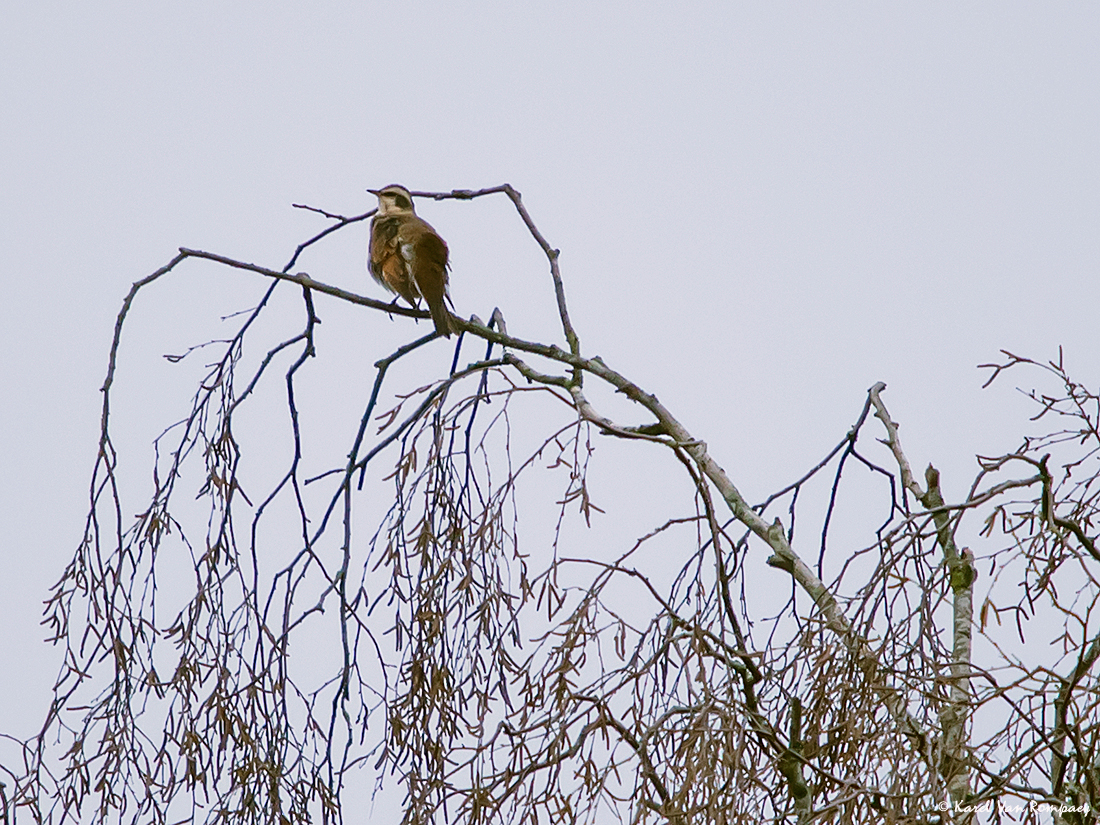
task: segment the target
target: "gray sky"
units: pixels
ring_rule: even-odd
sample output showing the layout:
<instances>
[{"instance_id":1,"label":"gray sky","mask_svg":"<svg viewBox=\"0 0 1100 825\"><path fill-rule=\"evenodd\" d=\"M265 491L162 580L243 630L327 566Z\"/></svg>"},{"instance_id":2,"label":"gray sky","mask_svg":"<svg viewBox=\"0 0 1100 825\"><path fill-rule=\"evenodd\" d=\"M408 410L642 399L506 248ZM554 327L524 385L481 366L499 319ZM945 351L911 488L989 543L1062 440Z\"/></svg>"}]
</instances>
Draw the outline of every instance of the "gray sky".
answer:
<instances>
[{"instance_id":1,"label":"gray sky","mask_svg":"<svg viewBox=\"0 0 1100 825\"><path fill-rule=\"evenodd\" d=\"M975 454L1013 448L1028 427L1012 379L983 393L977 364L997 359L999 348L1047 359L1063 344L1071 370L1094 387L1100 366L1095 337L1100 278L1100 9L1093 4L547 3L68 3L49 0L0 10L0 167L4 277L0 496L5 575L0 579L0 730L28 734L56 665L38 622L42 599L81 536L99 420L100 388L115 314L129 286L189 245L280 268L298 242L324 225L292 202L355 215L374 205L363 189L394 182L429 191L513 183L561 259L573 316L585 347L658 394L711 449L753 501L796 476L842 436L862 406L866 388L881 379L915 465L937 462L949 493L964 493ZM462 315L502 306L514 335L554 337L544 265L503 202L426 204L420 210L451 243L453 300ZM246 307L256 285L240 277L204 271L175 279L144 306L125 356L138 377L165 353L201 341L206 305ZM384 298L362 269L365 228L302 267L321 280ZM125 387L138 443L146 444L171 418L142 416L147 404L181 390L135 380ZM133 471L149 476L139 451Z\"/></svg>"}]
</instances>

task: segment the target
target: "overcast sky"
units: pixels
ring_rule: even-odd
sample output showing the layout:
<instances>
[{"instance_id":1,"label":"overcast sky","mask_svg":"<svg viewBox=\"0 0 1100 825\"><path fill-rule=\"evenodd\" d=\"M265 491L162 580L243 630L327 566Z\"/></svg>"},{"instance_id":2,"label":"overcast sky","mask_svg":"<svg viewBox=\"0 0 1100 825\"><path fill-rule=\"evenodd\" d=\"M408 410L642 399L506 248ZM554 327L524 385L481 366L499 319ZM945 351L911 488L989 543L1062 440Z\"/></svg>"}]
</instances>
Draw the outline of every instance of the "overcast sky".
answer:
<instances>
[{"instance_id":1,"label":"overcast sky","mask_svg":"<svg viewBox=\"0 0 1100 825\"><path fill-rule=\"evenodd\" d=\"M879 379L915 464L938 463L949 493L964 493L976 452L1005 452L1029 429L1012 380L983 392L978 364L997 359L999 348L1048 359L1063 345L1071 370L1094 388L1100 376L1096 336L1100 270L1100 6L1083 3L410 3L60 2L8 3L0 13L0 245L4 259L0 504L4 573L0 580L0 730L29 734L56 664L38 623L42 600L81 536L99 421L100 393L114 319L129 285L170 259L178 246L197 247L279 268L298 242L325 224L291 206L292 202L355 215L374 205L364 189L395 182L430 191L513 183L560 257L573 313L584 346L656 393L709 447L753 501L797 475L843 435ZM453 249L452 295L461 315L502 307L514 335L546 339L555 336L544 265L503 204L445 203L420 207ZM182 348L203 338L184 322L203 313L205 302L246 307L250 293L225 274L168 285L134 323L158 328L157 346ZM375 297L385 297L363 272L364 226L305 267L314 277ZM133 421L162 387L129 385ZM154 435L172 418L141 423ZM140 370L136 331L130 363Z\"/></svg>"}]
</instances>

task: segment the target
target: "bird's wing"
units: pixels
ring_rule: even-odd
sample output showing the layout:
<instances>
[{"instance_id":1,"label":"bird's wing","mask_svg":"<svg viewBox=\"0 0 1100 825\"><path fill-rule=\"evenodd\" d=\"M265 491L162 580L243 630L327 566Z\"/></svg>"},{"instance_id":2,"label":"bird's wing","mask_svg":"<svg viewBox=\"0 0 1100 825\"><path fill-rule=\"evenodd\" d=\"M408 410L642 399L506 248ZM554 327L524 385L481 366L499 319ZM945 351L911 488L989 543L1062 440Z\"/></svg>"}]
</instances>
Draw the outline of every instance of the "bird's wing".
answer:
<instances>
[{"instance_id":1,"label":"bird's wing","mask_svg":"<svg viewBox=\"0 0 1100 825\"><path fill-rule=\"evenodd\" d=\"M409 221L399 229L398 240L403 258L411 262L415 256L419 266L423 266L430 272L441 272L444 285L448 282L446 272L449 267L449 251L445 242L429 224L421 219L417 218Z\"/></svg>"},{"instance_id":2,"label":"bird's wing","mask_svg":"<svg viewBox=\"0 0 1100 825\"><path fill-rule=\"evenodd\" d=\"M451 325L446 307L447 297L447 285L448 249L446 244L427 222L418 219L409 221L400 229L399 240L402 257L409 262L409 269L416 288L425 299L439 334L447 336L451 335Z\"/></svg>"}]
</instances>

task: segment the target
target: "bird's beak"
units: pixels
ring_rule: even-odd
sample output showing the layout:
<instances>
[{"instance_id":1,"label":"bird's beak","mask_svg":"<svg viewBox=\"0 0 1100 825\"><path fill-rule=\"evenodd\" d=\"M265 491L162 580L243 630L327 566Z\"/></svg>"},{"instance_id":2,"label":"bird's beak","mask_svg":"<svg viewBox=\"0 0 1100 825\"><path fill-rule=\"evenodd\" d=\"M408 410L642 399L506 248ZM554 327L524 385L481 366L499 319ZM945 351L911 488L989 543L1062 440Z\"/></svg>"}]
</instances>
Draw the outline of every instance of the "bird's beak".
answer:
<instances>
[{"instance_id":1,"label":"bird's beak","mask_svg":"<svg viewBox=\"0 0 1100 825\"><path fill-rule=\"evenodd\" d=\"M368 188L366 191L367 191L371 194L378 196L379 194L379 190L372 190Z\"/></svg>"}]
</instances>

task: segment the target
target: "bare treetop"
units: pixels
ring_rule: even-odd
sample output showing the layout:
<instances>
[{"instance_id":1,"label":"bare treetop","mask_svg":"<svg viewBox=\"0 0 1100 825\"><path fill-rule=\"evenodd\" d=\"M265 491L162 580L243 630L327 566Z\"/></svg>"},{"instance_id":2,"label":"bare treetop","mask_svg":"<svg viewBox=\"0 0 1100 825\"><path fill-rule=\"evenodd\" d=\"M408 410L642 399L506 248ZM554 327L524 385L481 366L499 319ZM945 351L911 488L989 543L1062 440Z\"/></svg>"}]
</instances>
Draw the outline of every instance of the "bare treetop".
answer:
<instances>
[{"instance_id":1,"label":"bare treetop","mask_svg":"<svg viewBox=\"0 0 1100 825\"><path fill-rule=\"evenodd\" d=\"M347 216L303 206L329 222L278 270L190 248L132 286L118 316L103 389L102 425L84 537L51 594L44 621L65 658L41 732L25 741L10 739L4 812L46 821L287 823L366 820L347 790L365 780L401 790L405 822L856 823L1095 822L1100 796L1100 630L1096 515L1099 399L1057 362L1042 364L1007 353L989 377L1025 369L1055 389L1031 392L1039 425L1054 426L1001 455L981 458L965 499L948 502L938 470L914 471L879 382L853 404L853 424L800 478L753 505L707 447L645 384L584 351L568 311L558 251L540 233L514 187L408 194L458 202L504 194L546 258L562 332L559 342L528 340L495 308L441 325L389 352L365 353L343 373L363 398L357 426L341 433L335 459L316 445L326 400L300 390L316 358L320 303L353 304L363 325L428 319L428 311L359 295L295 269L304 252L375 214ZM175 361L215 352L184 415L155 441L151 495L140 504L124 493L112 409L123 331L137 296L198 259L253 274L264 290L227 339L196 346ZM629 441L654 454L688 491L621 547L584 539L601 509L588 472L598 448L593 434ZM255 424L270 387L280 387L287 460L271 473L276 438ZM454 330L450 370L413 376L409 358ZM293 329L269 309L277 289L300 296L301 317ZM609 388L632 404L629 419L591 402L593 385ZM836 539L835 521L851 511L864 534ZM257 350L252 341L262 325L279 331L277 344Z\"/></svg>"}]
</instances>

